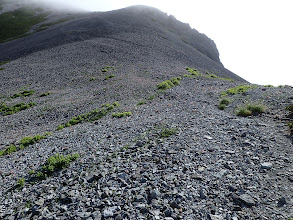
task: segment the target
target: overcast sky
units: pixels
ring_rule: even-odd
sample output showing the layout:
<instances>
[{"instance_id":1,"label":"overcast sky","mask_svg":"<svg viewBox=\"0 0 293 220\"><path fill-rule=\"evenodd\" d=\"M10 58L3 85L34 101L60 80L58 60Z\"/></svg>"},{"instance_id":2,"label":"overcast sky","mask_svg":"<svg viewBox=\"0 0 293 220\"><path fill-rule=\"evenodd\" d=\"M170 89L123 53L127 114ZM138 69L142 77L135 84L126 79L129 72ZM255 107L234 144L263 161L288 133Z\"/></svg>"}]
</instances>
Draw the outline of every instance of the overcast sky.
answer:
<instances>
[{"instance_id":1,"label":"overcast sky","mask_svg":"<svg viewBox=\"0 0 293 220\"><path fill-rule=\"evenodd\" d=\"M293 85L293 69L291 66L293 55L293 38L292 23L293 19L292 6L292 0L186 0L175 1L165 0L61 0L31 0L39 2L51 2L57 5L68 5L86 10L97 11L106 11L139 4L153 6L163 11L173 15L182 22L189 23L191 27L208 36L216 43L220 54L220 58L225 67L252 83L260 84L285 85Z\"/></svg>"}]
</instances>

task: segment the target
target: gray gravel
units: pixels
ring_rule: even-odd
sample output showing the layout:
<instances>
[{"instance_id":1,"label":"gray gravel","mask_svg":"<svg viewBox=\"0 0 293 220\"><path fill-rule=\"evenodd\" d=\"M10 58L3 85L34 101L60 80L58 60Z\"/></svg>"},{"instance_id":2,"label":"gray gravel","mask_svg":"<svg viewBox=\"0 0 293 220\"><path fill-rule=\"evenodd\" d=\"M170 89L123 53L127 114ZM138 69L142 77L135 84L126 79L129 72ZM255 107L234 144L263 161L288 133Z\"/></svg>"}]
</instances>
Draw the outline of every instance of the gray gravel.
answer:
<instances>
[{"instance_id":1,"label":"gray gravel","mask_svg":"<svg viewBox=\"0 0 293 220\"><path fill-rule=\"evenodd\" d=\"M237 81L233 82L215 79L200 78L194 79L183 77L180 85L161 93L151 100L146 99L156 93L156 84L171 77L186 74L186 66L200 69L204 73L206 69L214 73L216 68L225 76L234 76L220 64L194 51L195 55L186 60L180 58L182 54L172 58L172 53L177 54L179 50L192 52L181 44L170 44L171 40L157 40L155 49L135 45L136 41L150 45L148 38L141 35L117 33L117 38L131 39L132 43L114 39L99 37L76 42L72 42L29 54L4 65L5 70L1 71L1 95L6 95L2 100L9 104L33 101L37 103L35 107L10 116L0 116L0 139L1 149L18 142L22 137L52 132L51 136L22 150L0 158L0 219L208 219L288 219L293 217L293 165L293 141L286 124L288 115L284 108L292 102L293 87L275 88L267 88L259 86L242 94L229 97L234 101L223 111L218 109L220 93L246 81ZM59 131L55 130L57 126L73 117L99 107L106 102L112 103L117 100L122 105L112 112L132 111L132 116L119 119L108 116L94 122L78 124ZM80 158L76 161L72 162L69 167L56 172L46 179L33 184L30 180L29 170L40 170L48 158L57 153L64 155L79 152ZM264 114L245 118L236 116L234 111L236 107L245 103L262 101L268 108ZM11 100L7 98L29 83L29 89L37 90L34 95ZM159 136L165 128L177 129L175 134L165 138ZM18 179L23 177L27 180L23 188L15 188ZM103 74L100 69L109 65L116 69ZM104 77L113 73L116 77L104 81ZM40 98L40 94L48 91L53 94ZM144 105L136 106L140 100L146 100ZM101 52L101 48L111 51L110 53ZM90 77L96 77L95 81L90 81ZM136 40L134 36L142 36Z\"/></svg>"}]
</instances>

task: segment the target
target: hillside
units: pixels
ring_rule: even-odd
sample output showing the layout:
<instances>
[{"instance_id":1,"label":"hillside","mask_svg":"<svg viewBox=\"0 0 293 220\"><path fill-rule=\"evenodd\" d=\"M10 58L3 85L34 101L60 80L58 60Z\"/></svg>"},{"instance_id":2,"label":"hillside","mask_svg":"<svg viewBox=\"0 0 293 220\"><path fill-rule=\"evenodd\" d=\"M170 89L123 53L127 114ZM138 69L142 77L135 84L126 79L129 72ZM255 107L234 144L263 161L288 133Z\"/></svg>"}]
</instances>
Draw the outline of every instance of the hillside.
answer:
<instances>
[{"instance_id":1,"label":"hillside","mask_svg":"<svg viewBox=\"0 0 293 220\"><path fill-rule=\"evenodd\" d=\"M53 20L47 20L51 15L44 16L44 20L33 25L27 33L0 43L0 188L0 218L7 219L210 219L293 219L293 169L292 162L293 140L288 123L293 120L293 88L289 86L272 87L251 84L225 68L221 62L216 45L211 39L170 16L154 8L143 6L135 6L108 12L83 13L59 14Z\"/></svg>"}]
</instances>

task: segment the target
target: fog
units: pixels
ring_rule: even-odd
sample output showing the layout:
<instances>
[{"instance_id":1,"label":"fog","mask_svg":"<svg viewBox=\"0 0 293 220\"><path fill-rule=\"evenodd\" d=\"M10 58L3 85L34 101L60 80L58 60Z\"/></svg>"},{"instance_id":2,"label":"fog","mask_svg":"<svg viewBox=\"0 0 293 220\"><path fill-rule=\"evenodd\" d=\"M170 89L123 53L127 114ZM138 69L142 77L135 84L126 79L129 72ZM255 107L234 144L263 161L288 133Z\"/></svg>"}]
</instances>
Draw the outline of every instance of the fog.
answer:
<instances>
[{"instance_id":1,"label":"fog","mask_svg":"<svg viewBox=\"0 0 293 220\"><path fill-rule=\"evenodd\" d=\"M60 10L105 11L117 9L133 5L147 5L155 7L174 16L181 21L185 23L189 23L191 27L206 35L215 41L220 53L220 58L225 67L247 80L253 83L262 84L285 85L293 85L293 72L291 67L293 46L293 32L291 31L293 16L291 4L291 0L284 0L280 1L270 0L248 0L244 1L226 0L183 0L179 1L161 0L142 0L138 1L132 0L33 0L18 0L24 4L29 4L42 5L48 8L53 8Z\"/></svg>"}]
</instances>

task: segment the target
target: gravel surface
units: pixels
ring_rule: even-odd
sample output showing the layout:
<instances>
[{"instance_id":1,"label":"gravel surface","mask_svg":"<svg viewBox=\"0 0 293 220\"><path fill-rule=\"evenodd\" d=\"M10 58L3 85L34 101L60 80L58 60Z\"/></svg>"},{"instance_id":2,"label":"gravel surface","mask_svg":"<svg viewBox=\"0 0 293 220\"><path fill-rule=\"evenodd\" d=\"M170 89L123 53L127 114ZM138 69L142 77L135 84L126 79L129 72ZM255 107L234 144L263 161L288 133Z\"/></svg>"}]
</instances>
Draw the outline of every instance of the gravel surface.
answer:
<instances>
[{"instance_id":1,"label":"gravel surface","mask_svg":"<svg viewBox=\"0 0 293 220\"><path fill-rule=\"evenodd\" d=\"M0 142L2 150L13 144L18 144L23 137L52 132L50 136L17 152L0 157L0 219L206 219L218 220L254 219L293 219L293 177L293 139L286 124L289 119L285 107L293 103L293 87L272 88L256 85L245 93L227 96L233 101L224 111L219 110L220 93L230 88L248 83L227 70L219 63L179 42L178 38L169 33L166 39L157 38L153 41L157 29L148 32L118 33L113 37L99 37L61 44L52 48L30 53L2 66L0 87L6 106L22 102L37 102L34 107L9 116L0 116ZM64 155L79 153L80 157L66 168L58 170L43 180L34 182L30 170L41 171L48 158L58 153ZM73 117L101 107L106 102L110 104L117 101L121 104L105 117L93 122L79 124L56 131L57 126L68 121ZM260 102L267 106L265 113L247 117L236 116L235 108L250 102ZM204 75L206 70L217 75L237 79L233 81L200 77L195 79L184 77L186 67L198 68ZM156 84L176 76L182 76L181 84L163 92L156 91ZM8 98L25 87L36 91L32 96L13 99ZM131 111L133 116L121 118L112 118L111 113ZM107 66L111 66L106 74L100 70ZM52 92L49 96L39 97L44 92ZM23 186L18 185L22 177L26 180ZM116 77L105 80L111 73ZM137 105L142 99L147 103ZM162 135L169 130L171 135ZM151 41L155 46L150 49Z\"/></svg>"}]
</instances>

